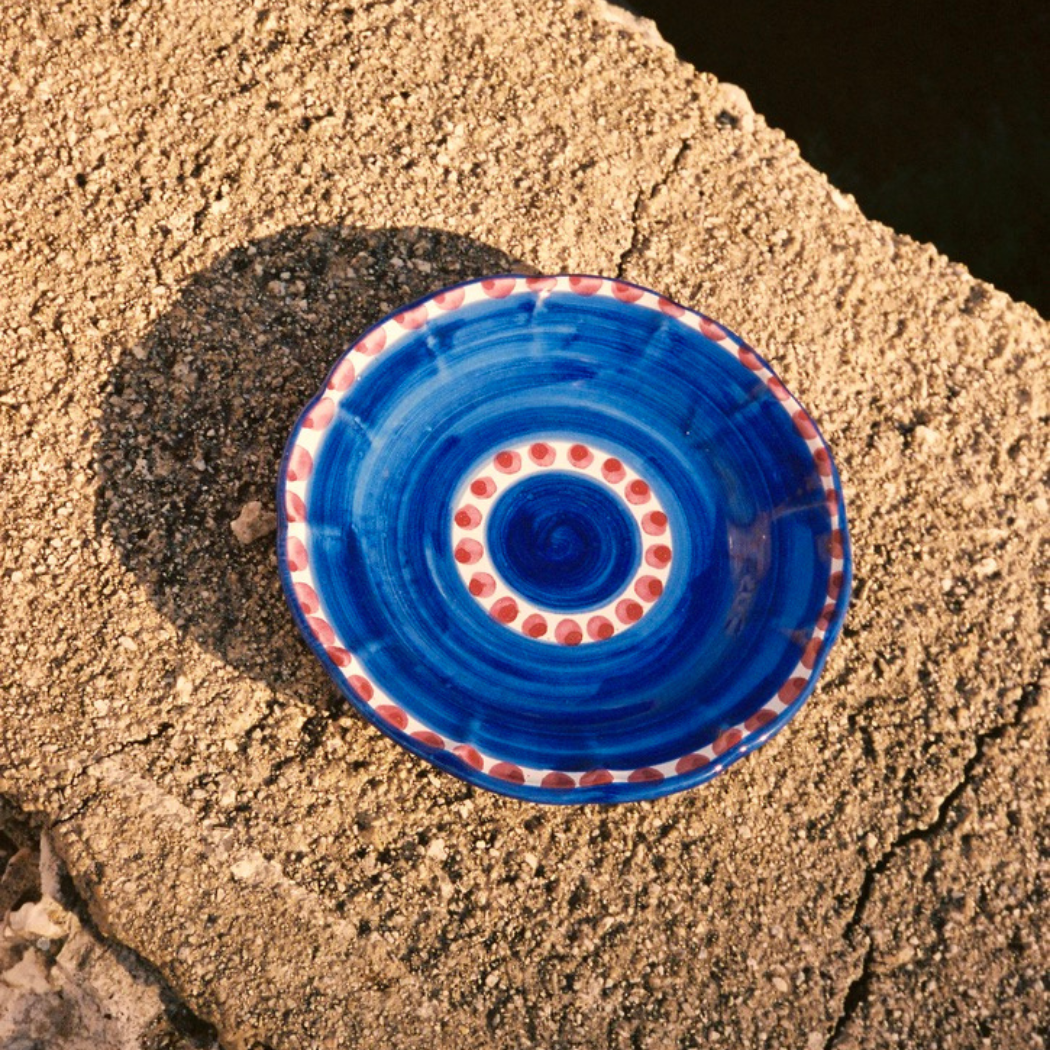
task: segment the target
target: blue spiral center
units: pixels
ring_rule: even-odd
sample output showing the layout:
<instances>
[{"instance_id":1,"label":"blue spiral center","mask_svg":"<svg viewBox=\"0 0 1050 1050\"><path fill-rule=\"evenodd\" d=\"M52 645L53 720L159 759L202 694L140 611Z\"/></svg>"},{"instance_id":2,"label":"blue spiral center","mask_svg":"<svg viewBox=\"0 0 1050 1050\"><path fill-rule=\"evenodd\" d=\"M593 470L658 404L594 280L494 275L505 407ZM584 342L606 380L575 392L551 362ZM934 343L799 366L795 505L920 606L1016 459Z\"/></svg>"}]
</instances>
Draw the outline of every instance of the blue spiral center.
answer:
<instances>
[{"instance_id":1,"label":"blue spiral center","mask_svg":"<svg viewBox=\"0 0 1050 1050\"><path fill-rule=\"evenodd\" d=\"M626 507L598 483L566 473L556 472L526 478L503 493L493 508L488 528L488 549L496 570L510 588L539 607L561 611L583 611L604 605L625 587L637 569L640 557L638 530Z\"/></svg>"}]
</instances>

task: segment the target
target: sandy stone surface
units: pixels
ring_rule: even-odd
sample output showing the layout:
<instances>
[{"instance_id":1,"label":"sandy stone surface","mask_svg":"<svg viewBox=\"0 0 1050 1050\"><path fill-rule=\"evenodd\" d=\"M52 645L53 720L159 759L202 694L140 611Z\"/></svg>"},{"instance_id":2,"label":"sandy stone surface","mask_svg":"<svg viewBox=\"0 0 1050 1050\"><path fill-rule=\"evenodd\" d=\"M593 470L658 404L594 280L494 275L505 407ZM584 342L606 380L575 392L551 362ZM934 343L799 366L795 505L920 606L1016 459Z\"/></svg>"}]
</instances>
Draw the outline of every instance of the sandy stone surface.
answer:
<instances>
[{"instance_id":1,"label":"sandy stone surface","mask_svg":"<svg viewBox=\"0 0 1050 1050\"><path fill-rule=\"evenodd\" d=\"M0 22L0 276L0 522L4 600L0 623L0 792L44 824L100 932L146 959L229 1048L386 1047L1043 1047L1047 1025L1046 614L1047 324L934 251L867 220L730 86L720 85L590 2L262 3L83 2L8 5ZM620 274L705 310L762 350L820 423L842 471L857 565L854 606L818 690L788 731L706 788L639 806L546 809L481 793L407 755L346 709L298 638L280 594L272 537L274 473L286 433L342 347L392 307L458 279L509 269Z\"/></svg>"},{"instance_id":2,"label":"sandy stone surface","mask_svg":"<svg viewBox=\"0 0 1050 1050\"><path fill-rule=\"evenodd\" d=\"M0 1046L5 1050L218 1050L214 1030L191 1014L150 966L125 947L102 937L89 919L55 851L48 833L32 826L10 803L0 799Z\"/></svg>"}]
</instances>

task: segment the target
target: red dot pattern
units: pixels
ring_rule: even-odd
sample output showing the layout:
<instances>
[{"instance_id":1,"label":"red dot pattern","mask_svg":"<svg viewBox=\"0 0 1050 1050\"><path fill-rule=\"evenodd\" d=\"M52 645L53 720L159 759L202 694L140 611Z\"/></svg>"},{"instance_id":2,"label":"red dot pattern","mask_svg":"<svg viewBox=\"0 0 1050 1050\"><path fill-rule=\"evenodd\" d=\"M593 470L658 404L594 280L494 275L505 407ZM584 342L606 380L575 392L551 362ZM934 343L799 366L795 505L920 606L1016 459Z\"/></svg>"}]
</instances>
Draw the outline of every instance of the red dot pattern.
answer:
<instances>
[{"instance_id":1,"label":"red dot pattern","mask_svg":"<svg viewBox=\"0 0 1050 1050\"><path fill-rule=\"evenodd\" d=\"M470 505L459 508L454 516L455 523L462 528L467 529L474 529L481 523L482 517L480 510L477 507Z\"/></svg>"},{"instance_id":2,"label":"red dot pattern","mask_svg":"<svg viewBox=\"0 0 1050 1050\"><path fill-rule=\"evenodd\" d=\"M629 783L643 783L660 781L664 779L664 774L656 768L650 767L644 767L632 771L627 778Z\"/></svg>"},{"instance_id":3,"label":"red dot pattern","mask_svg":"<svg viewBox=\"0 0 1050 1050\"><path fill-rule=\"evenodd\" d=\"M445 748L445 741L440 735L431 731L421 730L411 734L412 738L421 744L428 748L441 749Z\"/></svg>"},{"instance_id":4,"label":"red dot pattern","mask_svg":"<svg viewBox=\"0 0 1050 1050\"><path fill-rule=\"evenodd\" d=\"M314 615L320 610L320 603L317 595L314 589L308 584L301 582L295 582L293 586L296 597L303 612L309 615Z\"/></svg>"},{"instance_id":5,"label":"red dot pattern","mask_svg":"<svg viewBox=\"0 0 1050 1050\"><path fill-rule=\"evenodd\" d=\"M604 283L603 279L597 277L583 276L570 276L568 280L570 288L579 295L594 295L599 291Z\"/></svg>"},{"instance_id":6,"label":"red dot pattern","mask_svg":"<svg viewBox=\"0 0 1050 1050\"><path fill-rule=\"evenodd\" d=\"M484 762L480 754L474 748L467 745L458 745L452 751L469 766L475 769L480 770L484 767Z\"/></svg>"},{"instance_id":7,"label":"red dot pattern","mask_svg":"<svg viewBox=\"0 0 1050 1050\"><path fill-rule=\"evenodd\" d=\"M780 689L777 694L778 698L783 704L788 705L792 703L797 699L808 682L807 678L797 676L789 679Z\"/></svg>"},{"instance_id":8,"label":"red dot pattern","mask_svg":"<svg viewBox=\"0 0 1050 1050\"><path fill-rule=\"evenodd\" d=\"M491 607L490 612L493 618L502 623L507 624L512 622L517 618L519 611L517 603L513 598L505 597L497 600Z\"/></svg>"},{"instance_id":9,"label":"red dot pattern","mask_svg":"<svg viewBox=\"0 0 1050 1050\"><path fill-rule=\"evenodd\" d=\"M373 707L377 714L387 722L401 730L405 730L408 725L408 718L406 714L403 710L396 706L388 704L378 704Z\"/></svg>"},{"instance_id":10,"label":"red dot pattern","mask_svg":"<svg viewBox=\"0 0 1050 1050\"><path fill-rule=\"evenodd\" d=\"M374 689L371 683L367 679L362 676L356 675L351 675L348 680L351 686L360 699L366 702L370 701L374 695Z\"/></svg>"},{"instance_id":11,"label":"red dot pattern","mask_svg":"<svg viewBox=\"0 0 1050 1050\"><path fill-rule=\"evenodd\" d=\"M700 331L705 337L714 341L719 342L727 338L728 334L722 327L713 321L705 317L698 318L698 326Z\"/></svg>"},{"instance_id":12,"label":"red dot pattern","mask_svg":"<svg viewBox=\"0 0 1050 1050\"><path fill-rule=\"evenodd\" d=\"M669 564L672 558L672 552L671 548L663 544L657 544L646 548L645 557L646 564L655 567L664 567Z\"/></svg>"},{"instance_id":13,"label":"red dot pattern","mask_svg":"<svg viewBox=\"0 0 1050 1050\"><path fill-rule=\"evenodd\" d=\"M289 458L286 475L288 481L293 482L305 481L311 474L313 467L313 461L309 452L301 445L296 445Z\"/></svg>"},{"instance_id":14,"label":"red dot pattern","mask_svg":"<svg viewBox=\"0 0 1050 1050\"><path fill-rule=\"evenodd\" d=\"M664 586L662 580L656 577L650 576L642 576L637 579L634 586L635 592L640 599L645 602L650 603L656 600L662 595Z\"/></svg>"},{"instance_id":15,"label":"red dot pattern","mask_svg":"<svg viewBox=\"0 0 1050 1050\"><path fill-rule=\"evenodd\" d=\"M732 346L737 358L760 378L789 412L801 437L809 444L818 475L822 480L832 531L822 543L833 564L827 588L828 600L817 622L814 635L805 640L798 668L779 690L775 698L740 725L724 730L709 747L683 756L662 766L625 771L594 769L579 775L560 771L532 772L512 763L491 761L469 745L458 745L417 724L404 709L381 698L368 678L347 672L354 656L339 644L331 625L325 621L314 586L303 531L289 532L289 526L302 530L308 525L303 487L311 475L319 437L308 446L300 440L290 451L284 480L282 535L285 566L294 577L291 590L309 631L363 702L371 704L384 723L403 733L412 726L411 738L424 748L450 749L474 769L515 784L532 783L550 789L584 788L625 781L629 783L656 782L670 775L689 775L712 765L715 772L732 750L748 751L747 733L760 733L806 692L845 584L843 565L847 545L839 511L840 497L830 457L810 417L794 401L781 382L767 370L756 354L738 343L713 321L690 314L687 318L709 339ZM646 303L671 317L685 317L688 311L625 283L585 277L568 279L568 287L577 294L596 295L604 288L622 302L637 302L650 295ZM398 339L404 331L420 328L429 319L427 302L403 312L365 335L352 349L366 358L378 355L388 345L388 332ZM595 640L611 636L617 628L606 617L591 616L583 627L573 619L560 620L552 631L559 644L574 645L586 635ZM321 435L335 416L336 401L326 396L314 403L301 419L301 431ZM360 371L346 354L329 376L325 389L343 395L357 380ZM435 295L430 310L452 311L466 302L468 285ZM652 509L639 522L646 536L663 536L668 528L665 512ZM504 297L516 291L518 278L489 279L482 292L488 297ZM475 572L470 579L470 591L480 598L492 595L497 586L490 574ZM671 547L655 543L645 549L645 564L655 568L666 565ZM602 475L610 485L622 482L626 474L618 460L608 458L602 462ZM522 282L529 293L551 291L562 278L531 277ZM516 618L520 614L515 602L494 604L496 618ZM545 466L555 462L555 449L537 442ZM573 448L568 464L582 467L591 463ZM618 613L635 616L637 602L624 600ZM474 514L457 515L457 524L466 529ZM641 489L623 493L625 500L641 496ZM635 590L648 590L641 577Z\"/></svg>"},{"instance_id":16,"label":"red dot pattern","mask_svg":"<svg viewBox=\"0 0 1050 1050\"><path fill-rule=\"evenodd\" d=\"M551 289L557 284L557 278L552 276L528 276L525 281L526 287L531 291L546 291Z\"/></svg>"},{"instance_id":17,"label":"red dot pattern","mask_svg":"<svg viewBox=\"0 0 1050 1050\"><path fill-rule=\"evenodd\" d=\"M790 399L790 395L786 388L777 378L769 378L767 381L767 387L778 401L785 402Z\"/></svg>"},{"instance_id":18,"label":"red dot pattern","mask_svg":"<svg viewBox=\"0 0 1050 1050\"><path fill-rule=\"evenodd\" d=\"M756 354L748 348L742 347L738 351L739 360L749 369L753 371L760 371L762 368L762 363Z\"/></svg>"},{"instance_id":19,"label":"red dot pattern","mask_svg":"<svg viewBox=\"0 0 1050 1050\"><path fill-rule=\"evenodd\" d=\"M355 345L354 350L366 356L376 356L386 348L387 336L385 327L378 327L367 334Z\"/></svg>"},{"instance_id":20,"label":"red dot pattern","mask_svg":"<svg viewBox=\"0 0 1050 1050\"><path fill-rule=\"evenodd\" d=\"M558 623L555 632L556 639L560 644L568 646L575 646L581 644L583 640L583 633L578 623L571 619L564 619Z\"/></svg>"},{"instance_id":21,"label":"red dot pattern","mask_svg":"<svg viewBox=\"0 0 1050 1050\"><path fill-rule=\"evenodd\" d=\"M334 416L335 412L335 402L326 397L319 402L310 410L303 423L304 428L318 430L326 428Z\"/></svg>"},{"instance_id":22,"label":"red dot pattern","mask_svg":"<svg viewBox=\"0 0 1050 1050\"><path fill-rule=\"evenodd\" d=\"M502 780L522 785L525 781L523 770L518 766L514 764L506 762L496 762L488 771L490 775Z\"/></svg>"},{"instance_id":23,"label":"red dot pattern","mask_svg":"<svg viewBox=\"0 0 1050 1050\"><path fill-rule=\"evenodd\" d=\"M666 533L668 521L667 516L663 511L653 511L644 515L642 522L643 531L650 535L662 535Z\"/></svg>"},{"instance_id":24,"label":"red dot pattern","mask_svg":"<svg viewBox=\"0 0 1050 1050\"><path fill-rule=\"evenodd\" d=\"M311 632L322 646L330 646L336 642L334 631L328 622L319 616L307 616L306 621Z\"/></svg>"},{"instance_id":25,"label":"red dot pattern","mask_svg":"<svg viewBox=\"0 0 1050 1050\"><path fill-rule=\"evenodd\" d=\"M589 448L585 444L578 443L571 446L569 450L569 458L570 462L574 467L585 468L590 465L594 458Z\"/></svg>"},{"instance_id":26,"label":"red dot pattern","mask_svg":"<svg viewBox=\"0 0 1050 1050\"><path fill-rule=\"evenodd\" d=\"M615 632L615 625L607 618L603 616L597 615L592 617L588 620L587 627L588 636L594 640L605 640L611 637Z\"/></svg>"},{"instance_id":27,"label":"red dot pattern","mask_svg":"<svg viewBox=\"0 0 1050 1050\"><path fill-rule=\"evenodd\" d=\"M683 775L705 767L710 764L710 759L705 755L699 752L695 752L684 756L675 763L675 773L679 775Z\"/></svg>"},{"instance_id":28,"label":"red dot pattern","mask_svg":"<svg viewBox=\"0 0 1050 1050\"><path fill-rule=\"evenodd\" d=\"M828 550L831 557L835 559L842 559L844 556L844 537L841 529L834 529L829 536L828 545Z\"/></svg>"},{"instance_id":29,"label":"red dot pattern","mask_svg":"<svg viewBox=\"0 0 1050 1050\"><path fill-rule=\"evenodd\" d=\"M511 450L503 450L494 457L493 464L495 469L505 474L513 474L519 472L521 468L521 456L517 451Z\"/></svg>"},{"instance_id":30,"label":"red dot pattern","mask_svg":"<svg viewBox=\"0 0 1050 1050\"><path fill-rule=\"evenodd\" d=\"M799 410L791 415L797 429L802 437L808 441L817 437L817 432L814 424L807 414L803 410Z\"/></svg>"},{"instance_id":31,"label":"red dot pattern","mask_svg":"<svg viewBox=\"0 0 1050 1050\"><path fill-rule=\"evenodd\" d=\"M338 392L344 392L352 385L356 377L356 372L353 360L351 355L347 355L335 366L327 385L328 389Z\"/></svg>"},{"instance_id":32,"label":"red dot pattern","mask_svg":"<svg viewBox=\"0 0 1050 1050\"><path fill-rule=\"evenodd\" d=\"M555 459L555 451L553 447L543 442L538 442L531 445L529 449L529 455L533 462L541 466L548 466L554 463Z\"/></svg>"},{"instance_id":33,"label":"red dot pattern","mask_svg":"<svg viewBox=\"0 0 1050 1050\"><path fill-rule=\"evenodd\" d=\"M456 561L462 564L475 564L483 557L484 550L480 542L467 538L459 541L455 549L454 556Z\"/></svg>"},{"instance_id":34,"label":"red dot pattern","mask_svg":"<svg viewBox=\"0 0 1050 1050\"><path fill-rule=\"evenodd\" d=\"M822 639L818 638L813 638L805 645L801 659L801 663L806 670L812 670L815 664L818 655L822 646Z\"/></svg>"},{"instance_id":35,"label":"red dot pattern","mask_svg":"<svg viewBox=\"0 0 1050 1050\"><path fill-rule=\"evenodd\" d=\"M644 292L641 288L617 281L611 282L611 287L614 297L621 301L630 303L636 302L642 298Z\"/></svg>"},{"instance_id":36,"label":"red dot pattern","mask_svg":"<svg viewBox=\"0 0 1050 1050\"><path fill-rule=\"evenodd\" d=\"M636 479L629 483L625 492L625 497L629 503L637 505L649 502L651 495L651 491L647 483L641 479Z\"/></svg>"},{"instance_id":37,"label":"red dot pattern","mask_svg":"<svg viewBox=\"0 0 1050 1050\"><path fill-rule=\"evenodd\" d=\"M395 314L394 318L395 322L404 328L410 330L416 330L422 327L427 319L427 314L425 305L421 305L401 313Z\"/></svg>"},{"instance_id":38,"label":"red dot pattern","mask_svg":"<svg viewBox=\"0 0 1050 1050\"><path fill-rule=\"evenodd\" d=\"M286 494L286 512L289 523L304 523L306 520L306 509L303 499L289 489Z\"/></svg>"},{"instance_id":39,"label":"red dot pattern","mask_svg":"<svg viewBox=\"0 0 1050 1050\"><path fill-rule=\"evenodd\" d=\"M496 580L488 573L477 572L472 575L469 586L470 593L476 597L482 598L491 596L494 592L496 588Z\"/></svg>"},{"instance_id":40,"label":"red dot pattern","mask_svg":"<svg viewBox=\"0 0 1050 1050\"><path fill-rule=\"evenodd\" d=\"M776 712L767 708L763 708L747 719L744 724L745 728L748 732L753 732L773 721L776 717Z\"/></svg>"},{"instance_id":41,"label":"red dot pattern","mask_svg":"<svg viewBox=\"0 0 1050 1050\"><path fill-rule=\"evenodd\" d=\"M500 299L507 297L513 291L515 284L514 278L482 279L481 286L483 291L489 298Z\"/></svg>"},{"instance_id":42,"label":"red dot pattern","mask_svg":"<svg viewBox=\"0 0 1050 1050\"><path fill-rule=\"evenodd\" d=\"M493 618L532 639L569 646L602 641L631 626L662 596L672 554L666 514L662 510L648 509L632 512L642 530L661 535L665 541L643 551L645 565L628 584L628 594L621 595L588 621L560 620L552 610L539 609L513 593L492 573L491 564L478 565L486 555L482 541L488 509L501 491L517 482L517 475L525 476L548 467L574 468L612 488L628 505L651 504L656 500L648 483L631 472L619 458L602 454L587 442L534 441L518 446L496 450L475 476L467 478L468 498L457 505L453 513L454 535L453 557L461 567L479 566L478 572L460 575L472 596L482 602ZM502 599L516 599L517 615L510 617L511 605Z\"/></svg>"},{"instance_id":43,"label":"red dot pattern","mask_svg":"<svg viewBox=\"0 0 1050 1050\"><path fill-rule=\"evenodd\" d=\"M742 732L736 728L732 728L725 731L717 738L712 746L712 750L717 757L723 755L741 741L742 737Z\"/></svg>"},{"instance_id":44,"label":"red dot pattern","mask_svg":"<svg viewBox=\"0 0 1050 1050\"><path fill-rule=\"evenodd\" d=\"M435 296L434 300L439 307L446 311L457 309L463 304L465 297L465 289L461 287L450 289Z\"/></svg>"},{"instance_id":45,"label":"red dot pattern","mask_svg":"<svg viewBox=\"0 0 1050 1050\"><path fill-rule=\"evenodd\" d=\"M565 773L555 771L549 773L544 776L541 782L541 787L549 789L571 789L575 787L576 783L572 777Z\"/></svg>"},{"instance_id":46,"label":"red dot pattern","mask_svg":"<svg viewBox=\"0 0 1050 1050\"><path fill-rule=\"evenodd\" d=\"M308 565L308 558L305 546L297 537L289 535L286 546L286 558L288 566L291 572L295 573L300 572L306 569Z\"/></svg>"},{"instance_id":47,"label":"red dot pattern","mask_svg":"<svg viewBox=\"0 0 1050 1050\"><path fill-rule=\"evenodd\" d=\"M342 668L349 666L352 661L352 655L345 649L338 646L330 646L326 648L326 652L329 657L337 667Z\"/></svg>"}]
</instances>

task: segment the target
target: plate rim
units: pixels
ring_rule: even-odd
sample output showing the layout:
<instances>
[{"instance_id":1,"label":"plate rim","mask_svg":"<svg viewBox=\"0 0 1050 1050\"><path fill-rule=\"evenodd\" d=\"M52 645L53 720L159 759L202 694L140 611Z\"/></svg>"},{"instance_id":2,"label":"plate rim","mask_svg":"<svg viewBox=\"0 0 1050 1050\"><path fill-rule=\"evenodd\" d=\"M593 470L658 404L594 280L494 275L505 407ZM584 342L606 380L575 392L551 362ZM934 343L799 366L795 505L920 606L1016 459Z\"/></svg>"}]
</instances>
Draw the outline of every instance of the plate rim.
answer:
<instances>
[{"instance_id":1,"label":"plate rim","mask_svg":"<svg viewBox=\"0 0 1050 1050\"><path fill-rule=\"evenodd\" d=\"M574 272L551 274L508 272L469 278L437 289L396 308L360 332L335 359L319 388L299 413L285 443L276 481L277 524L276 551L281 585L298 631L337 689L366 720L410 753L474 786L522 801L547 804L619 803L651 799L685 791L709 781L774 737L793 719L812 694L842 628L850 602L852 587L852 552L842 484L831 450L810 412L790 392L766 359L735 333L701 311L680 304L647 287L624 279ZM469 764L450 750L428 746L380 715L373 706L356 693L311 626L296 592L288 557L289 526L288 493L290 464L308 417L330 390L330 384L350 355L374 334L450 292L505 280L515 281L510 291L493 300L516 294L549 294L554 291L588 297L613 284L641 294L624 304L633 308L656 309L675 321L686 315L719 331L731 347L701 331L729 352L742 351L751 358L744 364L758 375L794 420L800 411L827 458L828 474L824 493L834 492L842 551L836 595L825 600L834 606L804 686L774 717L736 739L703 766L657 779L621 780L568 789L506 780ZM415 330L407 327L380 351L385 354ZM553 287L517 289L518 282L553 281ZM776 693L758 706L758 713L776 698ZM573 282L587 282L583 292L571 286ZM646 295L655 299L658 305L643 301ZM736 732L735 726L722 733Z\"/></svg>"}]
</instances>

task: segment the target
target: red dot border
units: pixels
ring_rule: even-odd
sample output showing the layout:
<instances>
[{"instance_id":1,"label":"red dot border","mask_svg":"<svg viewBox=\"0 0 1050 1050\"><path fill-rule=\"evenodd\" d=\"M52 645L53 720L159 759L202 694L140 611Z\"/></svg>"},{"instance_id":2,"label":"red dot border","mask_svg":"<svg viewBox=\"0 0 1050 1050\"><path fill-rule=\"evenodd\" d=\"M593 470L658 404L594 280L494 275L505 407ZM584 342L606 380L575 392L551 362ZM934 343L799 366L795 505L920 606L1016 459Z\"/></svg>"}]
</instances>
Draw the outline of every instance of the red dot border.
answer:
<instances>
[{"instance_id":1,"label":"red dot border","mask_svg":"<svg viewBox=\"0 0 1050 1050\"><path fill-rule=\"evenodd\" d=\"M673 540L668 515L651 484L618 457L585 439L552 439L540 434L487 453L465 476L451 507L451 544L457 570L467 592L498 624L541 643L574 646L604 642L634 627L659 603L673 571ZM518 593L503 580L486 552L486 528L491 511L499 497L523 480L550 470L582 476L602 486L619 500L636 525L642 552L638 568L620 592L599 608L573 613L540 606Z\"/></svg>"}]
</instances>

